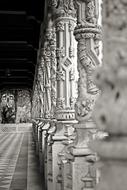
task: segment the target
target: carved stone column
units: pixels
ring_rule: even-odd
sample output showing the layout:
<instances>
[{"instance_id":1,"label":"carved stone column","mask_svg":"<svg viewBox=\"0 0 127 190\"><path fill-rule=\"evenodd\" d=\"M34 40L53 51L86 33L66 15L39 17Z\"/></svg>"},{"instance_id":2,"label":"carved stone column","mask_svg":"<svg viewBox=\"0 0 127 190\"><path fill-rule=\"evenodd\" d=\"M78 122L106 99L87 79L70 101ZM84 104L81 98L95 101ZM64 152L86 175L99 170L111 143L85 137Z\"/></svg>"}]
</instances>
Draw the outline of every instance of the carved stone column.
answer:
<instances>
[{"instance_id":1,"label":"carved stone column","mask_svg":"<svg viewBox=\"0 0 127 190\"><path fill-rule=\"evenodd\" d=\"M57 86L56 78L57 72L57 68L56 53L56 31L53 25L52 27L52 36L50 42L51 59L51 118L55 118L56 101L56 96L57 92L56 91L57 89L56 84Z\"/></svg>"},{"instance_id":2,"label":"carved stone column","mask_svg":"<svg viewBox=\"0 0 127 190\"><path fill-rule=\"evenodd\" d=\"M57 190L55 189L60 189L58 176L59 176L58 154L59 154L64 147L63 141L68 139L67 138L66 134L69 130L72 131L68 133L71 133L73 132L72 126L74 122L75 120L75 111L74 107L75 101L76 95L75 97L76 92L75 83L75 69L74 69L76 64L74 51L76 46L76 42L74 37L73 34L74 28L76 24L76 13L74 7L73 1L71 0L61 0L55 1L51 0L50 3L50 7L52 11L52 13L53 21L56 32L56 52L57 68L56 72L57 76L56 102L55 115L54 115L56 120L55 125L56 129L55 132L54 132L50 134L51 139L50 137L48 144L48 154L50 162L49 163L49 170L47 178L48 179L47 184L48 182L48 190L52 189ZM72 121L72 125L71 124Z\"/></svg>"},{"instance_id":3,"label":"carved stone column","mask_svg":"<svg viewBox=\"0 0 127 190\"><path fill-rule=\"evenodd\" d=\"M99 129L104 129L109 135L106 139L99 142L94 142L93 145L95 152L96 150L100 157L100 162L103 162L103 166L101 170L101 178L100 182L96 188L98 190L106 189L115 190L126 190L127 186L127 182L126 178L127 174L127 148L126 144L127 140L127 87L127 19L127 2L119 0L115 1L105 0L103 3L103 16L104 38L104 60L105 66L99 70L96 76L96 82L102 91L101 97L100 97L95 109L95 118L97 125Z\"/></svg>"},{"instance_id":4,"label":"carved stone column","mask_svg":"<svg viewBox=\"0 0 127 190\"><path fill-rule=\"evenodd\" d=\"M39 117L40 115L40 100L38 90L38 84L36 83L38 83L37 79L35 79L35 83L33 91L32 104L32 119L35 119Z\"/></svg>"},{"instance_id":5,"label":"carved stone column","mask_svg":"<svg viewBox=\"0 0 127 190\"><path fill-rule=\"evenodd\" d=\"M38 60L39 58L38 65L37 80L38 89L38 93L40 101L40 116L38 116L44 118L44 103L45 105L44 100L44 74L45 70L44 65L44 48L41 48L39 51Z\"/></svg>"},{"instance_id":6,"label":"carved stone column","mask_svg":"<svg viewBox=\"0 0 127 190\"><path fill-rule=\"evenodd\" d=\"M50 118L51 104L51 55L50 48L48 42L49 41L45 42L44 49L45 47L44 52L45 68L45 80L44 78L45 82L45 87L44 85L45 91L45 98L44 96L45 102L45 118L48 118L46 119ZM48 39L48 34L47 37Z\"/></svg>"},{"instance_id":7,"label":"carved stone column","mask_svg":"<svg viewBox=\"0 0 127 190\"><path fill-rule=\"evenodd\" d=\"M44 83L44 94L43 98L44 102L44 115L42 119L44 123L44 125L41 130L42 131L41 135L42 133L42 165L43 171L44 169L43 175L45 179L45 188L47 188L47 183L49 187L49 183L46 182L49 181L50 181L50 161L49 156L50 158L50 153L48 147L48 141L50 133L50 132L54 126L54 122L52 126L52 123L54 119L54 115L56 107L56 69L57 65L56 58L56 39L55 28L52 23L52 18L50 12L48 12L47 19L47 26L45 30L45 34L44 44L42 44L43 49L42 54L44 61L43 75Z\"/></svg>"},{"instance_id":8,"label":"carved stone column","mask_svg":"<svg viewBox=\"0 0 127 190\"><path fill-rule=\"evenodd\" d=\"M76 119L78 120L78 124L75 125L75 127L77 134L76 142L74 148L71 150L74 157L73 163L71 160L72 168L72 182L70 181L68 185L71 185L73 190L82 189L82 188L87 189L93 189L96 183L96 171L92 165L96 161L96 157L93 152L89 149L88 144L94 137L97 131L95 124L92 117L93 108L100 92L94 82L93 75L94 71L100 66L99 57L98 59L99 53L99 41L101 38L101 30L98 24L98 11L99 9L98 0L88 0L84 1L80 0L75 1L75 6L77 10L77 25L74 32L75 37L78 43L78 70L79 74L78 87L78 96L77 101L75 106L76 114Z\"/></svg>"},{"instance_id":9,"label":"carved stone column","mask_svg":"<svg viewBox=\"0 0 127 190\"><path fill-rule=\"evenodd\" d=\"M33 129L36 139L35 137L36 147L36 153L39 157L40 164L40 168L41 170L42 162L42 150L41 141L42 137L41 126L39 120L38 120L39 118L44 116L44 97L43 99L44 93L44 80L43 76L44 60L42 56L42 53L40 48L38 51L37 64L37 66L35 75L34 86L33 98L32 103L32 119L34 119L33 122Z\"/></svg>"},{"instance_id":10,"label":"carved stone column","mask_svg":"<svg viewBox=\"0 0 127 190\"><path fill-rule=\"evenodd\" d=\"M55 118L58 120L74 120L75 118L75 112L74 108L76 89L74 88L75 78L75 71L74 69L76 64L74 58L75 58L74 51L77 46L76 45L73 34L74 29L76 20L75 19L75 11L73 3L73 1L61 1L56 3L58 3L58 5L54 6L54 10L55 14L54 13L55 19L56 32L57 46L57 102L56 113Z\"/></svg>"}]
</instances>

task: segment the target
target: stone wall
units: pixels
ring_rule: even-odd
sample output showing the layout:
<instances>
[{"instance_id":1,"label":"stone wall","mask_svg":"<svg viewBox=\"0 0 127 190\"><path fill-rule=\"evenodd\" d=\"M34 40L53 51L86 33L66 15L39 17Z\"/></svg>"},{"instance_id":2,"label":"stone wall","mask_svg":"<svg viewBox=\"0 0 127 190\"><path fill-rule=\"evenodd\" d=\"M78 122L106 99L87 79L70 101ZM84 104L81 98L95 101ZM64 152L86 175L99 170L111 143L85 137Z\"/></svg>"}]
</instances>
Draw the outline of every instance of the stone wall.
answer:
<instances>
[{"instance_id":1,"label":"stone wall","mask_svg":"<svg viewBox=\"0 0 127 190\"><path fill-rule=\"evenodd\" d=\"M3 102L4 100L4 104L8 104L7 101L8 101L7 98L9 98L11 94L14 96L14 101L15 113L15 117L14 122L19 123L23 123L30 122L31 116L31 94L30 90L26 89L12 89L8 90L2 90L0 93L0 103L1 107L0 114L0 120L2 123L2 108ZM2 99L3 96L4 98L4 94L6 98ZM9 102L11 101L10 99Z\"/></svg>"}]
</instances>

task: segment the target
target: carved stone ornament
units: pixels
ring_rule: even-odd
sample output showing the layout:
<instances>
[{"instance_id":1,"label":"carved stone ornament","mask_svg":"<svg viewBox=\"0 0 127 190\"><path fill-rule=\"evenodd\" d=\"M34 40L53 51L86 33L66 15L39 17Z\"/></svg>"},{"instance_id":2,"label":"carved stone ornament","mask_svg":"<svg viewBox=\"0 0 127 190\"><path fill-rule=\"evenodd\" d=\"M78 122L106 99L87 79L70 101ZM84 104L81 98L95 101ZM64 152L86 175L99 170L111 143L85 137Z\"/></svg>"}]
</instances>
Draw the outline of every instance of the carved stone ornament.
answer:
<instances>
[{"instance_id":1,"label":"carved stone ornament","mask_svg":"<svg viewBox=\"0 0 127 190\"><path fill-rule=\"evenodd\" d=\"M69 24L69 29L70 31L74 31L75 25L76 24L72 21L70 21Z\"/></svg>"},{"instance_id":2,"label":"carved stone ornament","mask_svg":"<svg viewBox=\"0 0 127 190\"><path fill-rule=\"evenodd\" d=\"M56 105L57 109L65 109L65 98L57 98L57 100Z\"/></svg>"},{"instance_id":3,"label":"carved stone ornament","mask_svg":"<svg viewBox=\"0 0 127 190\"><path fill-rule=\"evenodd\" d=\"M56 26L56 30L59 31L64 31L64 23L65 22L61 21L57 23Z\"/></svg>"},{"instance_id":4,"label":"carved stone ornament","mask_svg":"<svg viewBox=\"0 0 127 190\"><path fill-rule=\"evenodd\" d=\"M53 10L54 8L54 15L57 17L71 16L74 17L76 16L76 12L74 7L74 3L73 0L50 0L50 5L52 8Z\"/></svg>"},{"instance_id":5,"label":"carved stone ornament","mask_svg":"<svg viewBox=\"0 0 127 190\"><path fill-rule=\"evenodd\" d=\"M50 29L46 29L45 38L46 41L50 41L52 38L52 28Z\"/></svg>"},{"instance_id":6,"label":"carved stone ornament","mask_svg":"<svg viewBox=\"0 0 127 190\"><path fill-rule=\"evenodd\" d=\"M98 7L96 6L97 4L96 5L96 0L90 0L82 1L76 0L75 2L75 6L77 10L77 27L81 27L83 26L88 28L89 27L95 27L97 26L98 14Z\"/></svg>"},{"instance_id":7,"label":"carved stone ornament","mask_svg":"<svg viewBox=\"0 0 127 190\"><path fill-rule=\"evenodd\" d=\"M94 72L97 68L96 64L94 62L90 57L86 55L81 61L83 67L84 67L87 74L87 92L90 93L96 94L98 91L98 89L95 84L93 80L95 80L93 78L93 74Z\"/></svg>"},{"instance_id":8,"label":"carved stone ornament","mask_svg":"<svg viewBox=\"0 0 127 190\"><path fill-rule=\"evenodd\" d=\"M84 43L83 42L79 42L78 47L78 58L81 64L81 68L82 70L83 68L82 73L84 69L84 71L86 74L86 78L87 82L86 80L87 91L88 93L95 94L98 92L98 89L95 84L93 80L94 80L93 78L93 74L96 69L99 65L97 65L97 64L90 56L90 55L88 56L87 50Z\"/></svg>"},{"instance_id":9,"label":"carved stone ornament","mask_svg":"<svg viewBox=\"0 0 127 190\"><path fill-rule=\"evenodd\" d=\"M51 56L51 113L52 117L53 117L56 106L56 68L57 70L56 66L57 68L56 53L56 36L54 28L52 31L52 39L50 44Z\"/></svg>"},{"instance_id":10,"label":"carved stone ornament","mask_svg":"<svg viewBox=\"0 0 127 190\"><path fill-rule=\"evenodd\" d=\"M73 69L72 68L69 74L70 74L70 81L76 80L75 79L75 73Z\"/></svg>"},{"instance_id":11,"label":"carved stone ornament","mask_svg":"<svg viewBox=\"0 0 127 190\"><path fill-rule=\"evenodd\" d=\"M69 49L69 54L70 58L74 57L75 56L75 52L73 47L70 46Z\"/></svg>"},{"instance_id":12,"label":"carved stone ornament","mask_svg":"<svg viewBox=\"0 0 127 190\"><path fill-rule=\"evenodd\" d=\"M57 71L57 81L65 81L65 72L63 71Z\"/></svg>"},{"instance_id":13,"label":"carved stone ornament","mask_svg":"<svg viewBox=\"0 0 127 190\"><path fill-rule=\"evenodd\" d=\"M86 11L86 21L90 23L96 24L97 22L97 20L95 14L95 7L96 9L95 5L95 1L93 0L87 0Z\"/></svg>"},{"instance_id":14,"label":"carved stone ornament","mask_svg":"<svg viewBox=\"0 0 127 190\"><path fill-rule=\"evenodd\" d=\"M15 123L16 114L15 105L15 99L14 94L8 93L4 93L1 98L1 109L2 123Z\"/></svg>"},{"instance_id":15,"label":"carved stone ornament","mask_svg":"<svg viewBox=\"0 0 127 190\"><path fill-rule=\"evenodd\" d=\"M74 109L75 108L76 98L72 97L70 99L70 105L71 109Z\"/></svg>"},{"instance_id":16,"label":"carved stone ornament","mask_svg":"<svg viewBox=\"0 0 127 190\"><path fill-rule=\"evenodd\" d=\"M61 107L57 107L56 110L55 114L55 118L60 121L60 120L63 121L70 121L73 120L71 121L75 120L75 110L73 109L67 109L69 110L65 109L65 104L64 106L62 105ZM65 102L64 100L63 104Z\"/></svg>"},{"instance_id":17,"label":"carved stone ornament","mask_svg":"<svg viewBox=\"0 0 127 190\"><path fill-rule=\"evenodd\" d=\"M38 68L38 74L37 76L39 83L40 81L43 86L43 70L41 65L39 65Z\"/></svg>"},{"instance_id":18,"label":"carved stone ornament","mask_svg":"<svg viewBox=\"0 0 127 190\"><path fill-rule=\"evenodd\" d=\"M50 60L51 56L51 53L50 48L51 47L47 46L44 51L44 57L46 61Z\"/></svg>"},{"instance_id":19,"label":"carved stone ornament","mask_svg":"<svg viewBox=\"0 0 127 190\"><path fill-rule=\"evenodd\" d=\"M76 117L76 119L80 122L89 121L93 118L90 117L92 117L92 113L95 102L95 101L94 99L90 99L84 98L85 99L81 98L81 99L79 98L75 105Z\"/></svg>"},{"instance_id":20,"label":"carved stone ornament","mask_svg":"<svg viewBox=\"0 0 127 190\"><path fill-rule=\"evenodd\" d=\"M56 49L56 54L57 58L60 58L63 57L61 58L65 57L65 48L63 47L59 48Z\"/></svg>"}]
</instances>

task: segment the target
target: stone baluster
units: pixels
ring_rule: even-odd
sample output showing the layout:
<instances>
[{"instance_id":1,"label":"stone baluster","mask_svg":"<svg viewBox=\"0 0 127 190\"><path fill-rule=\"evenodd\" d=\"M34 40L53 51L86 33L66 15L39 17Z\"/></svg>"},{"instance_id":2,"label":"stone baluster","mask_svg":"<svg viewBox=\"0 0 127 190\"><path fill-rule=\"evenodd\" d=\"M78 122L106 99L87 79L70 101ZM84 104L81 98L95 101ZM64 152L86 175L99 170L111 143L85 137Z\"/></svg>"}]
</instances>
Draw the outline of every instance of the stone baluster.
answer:
<instances>
[{"instance_id":1,"label":"stone baluster","mask_svg":"<svg viewBox=\"0 0 127 190\"><path fill-rule=\"evenodd\" d=\"M127 5L126 1L122 1L120 0L116 1L104 0L103 3L103 24L104 32L103 36L104 42L104 56L103 60L105 64L101 69L99 69L96 75L96 82L98 86L102 91L101 96L98 101L95 108L94 114L96 123L98 128L104 130L108 133L108 137L101 141L96 141L92 143L91 148L99 154L100 158L101 174L101 179L99 183L96 188L98 190L106 189L115 190L126 190L127 186L126 173L127 175L127 148L126 144L127 138L127 128L126 124L127 116L127 79L127 19L126 21L127 13Z\"/></svg>"},{"instance_id":2,"label":"stone baluster","mask_svg":"<svg viewBox=\"0 0 127 190\"><path fill-rule=\"evenodd\" d=\"M78 70L79 74L78 87L78 96L77 101L75 106L76 114L76 118L79 124L75 124L75 127L77 135L75 144L71 151L74 159L70 159L70 163L71 173L68 174L68 179L66 189L69 187L74 190L81 189L94 189L96 182L96 171L94 168L93 163L95 162L96 158L95 154L89 149L88 144L94 137L97 131L95 124L92 117L93 108L97 99L99 95L99 91L97 87L94 82L93 76L93 72L100 66L99 55L99 41L101 37L101 30L98 24L98 0L88 0L84 1L80 0L75 1L75 5L77 12L77 25L75 28L74 34L78 44L77 52L78 56Z\"/></svg>"}]
</instances>

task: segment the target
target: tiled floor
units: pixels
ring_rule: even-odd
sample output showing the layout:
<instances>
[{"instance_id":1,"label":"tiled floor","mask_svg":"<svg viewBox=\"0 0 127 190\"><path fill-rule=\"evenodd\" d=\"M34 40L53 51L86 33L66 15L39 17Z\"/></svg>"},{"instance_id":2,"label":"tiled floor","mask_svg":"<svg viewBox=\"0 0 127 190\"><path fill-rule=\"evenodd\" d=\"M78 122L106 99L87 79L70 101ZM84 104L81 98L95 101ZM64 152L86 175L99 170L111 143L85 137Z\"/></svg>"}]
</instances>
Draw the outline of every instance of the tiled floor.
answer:
<instances>
[{"instance_id":1,"label":"tiled floor","mask_svg":"<svg viewBox=\"0 0 127 190\"><path fill-rule=\"evenodd\" d=\"M1 133L0 136L0 190L42 190L43 188L42 180L41 175L39 172L38 161L35 155L35 145L33 141L32 134L31 132L27 132L23 133L23 132L19 133L13 132L15 133L9 133L5 132L7 133Z\"/></svg>"}]
</instances>

